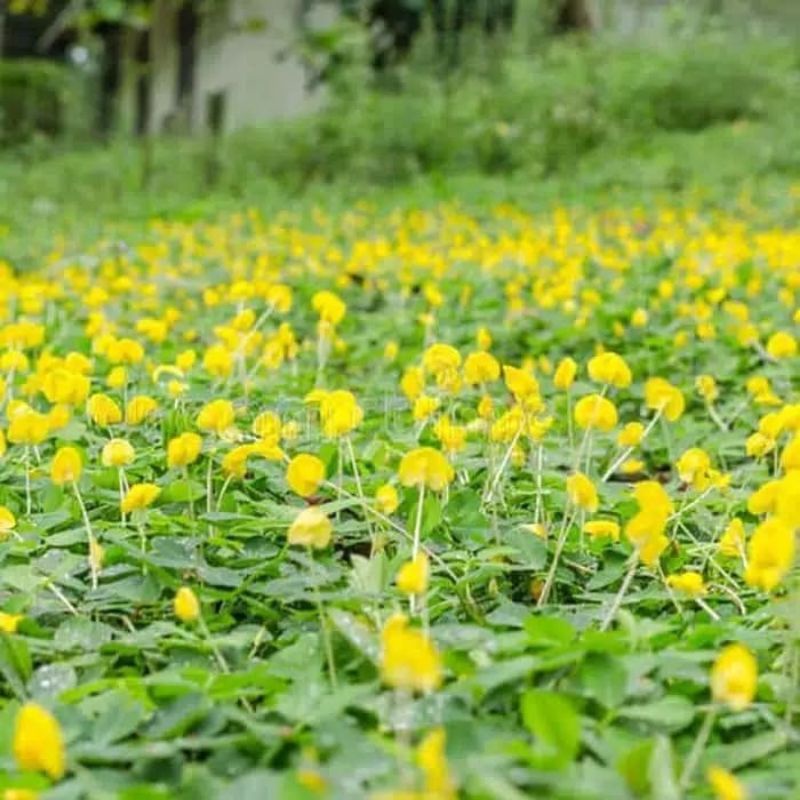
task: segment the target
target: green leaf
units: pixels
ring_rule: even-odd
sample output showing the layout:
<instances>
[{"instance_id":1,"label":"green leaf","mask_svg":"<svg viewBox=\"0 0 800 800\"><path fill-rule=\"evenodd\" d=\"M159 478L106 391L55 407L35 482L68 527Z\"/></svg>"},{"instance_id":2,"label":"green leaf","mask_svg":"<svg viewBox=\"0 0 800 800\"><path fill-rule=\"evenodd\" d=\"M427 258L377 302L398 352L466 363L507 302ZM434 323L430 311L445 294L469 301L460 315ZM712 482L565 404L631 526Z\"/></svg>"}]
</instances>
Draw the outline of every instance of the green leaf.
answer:
<instances>
[{"instance_id":1,"label":"green leaf","mask_svg":"<svg viewBox=\"0 0 800 800\"><path fill-rule=\"evenodd\" d=\"M643 723L654 728L674 732L685 728L693 721L696 712L693 703L682 695L668 695L654 702L623 708L618 712L620 717L631 721Z\"/></svg>"},{"instance_id":2,"label":"green leaf","mask_svg":"<svg viewBox=\"0 0 800 800\"><path fill-rule=\"evenodd\" d=\"M573 760L577 754L580 743L581 726L579 717L571 702L558 693L534 689L530 689L522 695L521 710L524 724L534 736L536 741L535 755L537 764L544 769L561 769Z\"/></svg>"},{"instance_id":3,"label":"green leaf","mask_svg":"<svg viewBox=\"0 0 800 800\"><path fill-rule=\"evenodd\" d=\"M648 761L648 775L651 792L652 800L682 800L682 792L677 782L674 756L670 740L664 736L657 736Z\"/></svg>"},{"instance_id":4,"label":"green leaf","mask_svg":"<svg viewBox=\"0 0 800 800\"><path fill-rule=\"evenodd\" d=\"M624 701L626 695L628 679L628 673L623 663L620 659L604 653L591 653L586 656L580 667L579 675L581 683L587 695L595 700L608 709L614 709Z\"/></svg>"},{"instance_id":5,"label":"green leaf","mask_svg":"<svg viewBox=\"0 0 800 800\"><path fill-rule=\"evenodd\" d=\"M32 662L28 647L24 640L15 635L0 633L0 671L17 697L23 700L26 696L26 690L25 686L31 675L32 667Z\"/></svg>"},{"instance_id":6,"label":"green leaf","mask_svg":"<svg viewBox=\"0 0 800 800\"><path fill-rule=\"evenodd\" d=\"M575 628L566 620L553 616L541 616L533 615L525 620L524 626L531 646L548 648L568 645L575 639L576 633Z\"/></svg>"}]
</instances>

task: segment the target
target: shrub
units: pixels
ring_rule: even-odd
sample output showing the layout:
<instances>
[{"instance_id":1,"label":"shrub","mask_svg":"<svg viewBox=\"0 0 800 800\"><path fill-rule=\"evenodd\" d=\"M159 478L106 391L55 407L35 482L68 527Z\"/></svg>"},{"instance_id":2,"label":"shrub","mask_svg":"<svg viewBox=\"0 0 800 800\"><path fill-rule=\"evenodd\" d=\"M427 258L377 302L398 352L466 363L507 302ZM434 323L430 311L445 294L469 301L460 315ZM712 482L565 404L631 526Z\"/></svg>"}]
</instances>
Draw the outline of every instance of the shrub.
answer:
<instances>
[{"instance_id":1,"label":"shrub","mask_svg":"<svg viewBox=\"0 0 800 800\"><path fill-rule=\"evenodd\" d=\"M75 76L71 68L49 61L39 60L0 61L0 143L5 145L26 143L38 135L53 138L68 132L79 102L79 92Z\"/></svg>"}]
</instances>

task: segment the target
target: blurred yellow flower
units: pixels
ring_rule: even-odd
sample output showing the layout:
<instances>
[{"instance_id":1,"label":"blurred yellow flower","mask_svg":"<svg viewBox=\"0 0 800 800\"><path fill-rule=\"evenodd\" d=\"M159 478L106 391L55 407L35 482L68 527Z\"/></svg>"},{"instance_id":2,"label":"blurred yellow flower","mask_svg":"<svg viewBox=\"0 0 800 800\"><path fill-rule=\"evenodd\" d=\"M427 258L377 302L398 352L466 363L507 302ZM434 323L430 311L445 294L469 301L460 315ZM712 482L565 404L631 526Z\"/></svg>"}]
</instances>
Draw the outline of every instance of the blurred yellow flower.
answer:
<instances>
[{"instance_id":1,"label":"blurred yellow flower","mask_svg":"<svg viewBox=\"0 0 800 800\"><path fill-rule=\"evenodd\" d=\"M735 643L726 646L719 654L712 667L710 678L712 695L715 701L727 705L732 711L742 711L752 703L756 691L758 672L756 659L748 649L741 644Z\"/></svg>"},{"instance_id":2,"label":"blurred yellow flower","mask_svg":"<svg viewBox=\"0 0 800 800\"><path fill-rule=\"evenodd\" d=\"M304 546L315 549L323 549L329 545L332 536L333 526L327 515L316 506L311 506L299 512L291 524L288 531L288 544Z\"/></svg>"},{"instance_id":3,"label":"blurred yellow flower","mask_svg":"<svg viewBox=\"0 0 800 800\"><path fill-rule=\"evenodd\" d=\"M54 716L42 706L32 702L27 702L18 711L15 719L12 745L14 757L20 769L44 773L54 780L61 780L66 770L66 755L60 725Z\"/></svg>"},{"instance_id":4,"label":"blurred yellow flower","mask_svg":"<svg viewBox=\"0 0 800 800\"><path fill-rule=\"evenodd\" d=\"M300 454L291 459L286 470L286 480L291 490L301 497L309 497L315 493L326 477L324 463L317 457L310 454Z\"/></svg>"}]
</instances>

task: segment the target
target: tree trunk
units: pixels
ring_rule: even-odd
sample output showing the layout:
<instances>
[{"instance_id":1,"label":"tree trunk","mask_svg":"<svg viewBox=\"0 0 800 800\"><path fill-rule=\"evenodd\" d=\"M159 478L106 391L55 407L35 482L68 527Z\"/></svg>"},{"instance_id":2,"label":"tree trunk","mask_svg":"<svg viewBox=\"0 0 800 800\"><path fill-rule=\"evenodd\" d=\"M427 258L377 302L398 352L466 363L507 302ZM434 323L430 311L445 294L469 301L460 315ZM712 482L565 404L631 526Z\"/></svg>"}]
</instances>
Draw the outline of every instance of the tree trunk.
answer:
<instances>
[{"instance_id":1,"label":"tree trunk","mask_svg":"<svg viewBox=\"0 0 800 800\"><path fill-rule=\"evenodd\" d=\"M554 34L564 34L574 32L590 32L593 28L593 20L589 5L588 0L560 0L557 6L554 24Z\"/></svg>"}]
</instances>

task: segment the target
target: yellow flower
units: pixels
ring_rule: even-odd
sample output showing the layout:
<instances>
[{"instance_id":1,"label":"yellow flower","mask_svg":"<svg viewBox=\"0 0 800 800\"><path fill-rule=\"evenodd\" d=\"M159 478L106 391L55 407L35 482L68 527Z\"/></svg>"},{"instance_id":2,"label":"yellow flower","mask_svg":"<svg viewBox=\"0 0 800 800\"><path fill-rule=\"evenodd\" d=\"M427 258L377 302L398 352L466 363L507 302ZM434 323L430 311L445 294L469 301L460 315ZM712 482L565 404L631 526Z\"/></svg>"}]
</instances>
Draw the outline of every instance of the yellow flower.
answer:
<instances>
[{"instance_id":1,"label":"yellow flower","mask_svg":"<svg viewBox=\"0 0 800 800\"><path fill-rule=\"evenodd\" d=\"M252 455L261 457L267 460L274 461L282 461L286 458L285 454L278 444L273 441L268 439L264 439L249 445Z\"/></svg>"},{"instance_id":2,"label":"yellow flower","mask_svg":"<svg viewBox=\"0 0 800 800\"><path fill-rule=\"evenodd\" d=\"M793 566L795 555L795 535L793 530L777 517L771 517L762 522L755 530L748 544L748 565L744 576L747 584L768 592L773 590Z\"/></svg>"},{"instance_id":3,"label":"yellow flower","mask_svg":"<svg viewBox=\"0 0 800 800\"><path fill-rule=\"evenodd\" d=\"M590 394L580 399L576 404L574 410L574 420L581 429L594 428L606 432L612 429L617 423L618 417L616 408L612 402L598 394Z\"/></svg>"},{"instance_id":4,"label":"yellow flower","mask_svg":"<svg viewBox=\"0 0 800 800\"><path fill-rule=\"evenodd\" d=\"M617 442L621 447L629 448L638 446L641 442L643 437L645 428L640 422L630 422L624 426L618 435Z\"/></svg>"},{"instance_id":5,"label":"yellow flower","mask_svg":"<svg viewBox=\"0 0 800 800\"><path fill-rule=\"evenodd\" d=\"M326 437L333 438L347 435L360 424L363 419L363 411L357 402L355 397L351 392L344 390L336 390L325 395L320 404L320 416L323 432Z\"/></svg>"},{"instance_id":6,"label":"yellow flower","mask_svg":"<svg viewBox=\"0 0 800 800\"><path fill-rule=\"evenodd\" d=\"M526 523L519 526L524 530L542 539L546 539L548 535L546 526L542 523Z\"/></svg>"},{"instance_id":7,"label":"yellow flower","mask_svg":"<svg viewBox=\"0 0 800 800\"><path fill-rule=\"evenodd\" d=\"M742 711L752 703L757 685L758 671L756 659L748 649L741 644L736 643L725 646L712 666L710 679L712 695L715 701L726 704L732 711Z\"/></svg>"},{"instance_id":8,"label":"yellow flower","mask_svg":"<svg viewBox=\"0 0 800 800\"><path fill-rule=\"evenodd\" d=\"M719 547L720 554L727 557L739 557L743 555L746 541L746 534L743 521L738 517L731 520L720 538Z\"/></svg>"},{"instance_id":9,"label":"yellow flower","mask_svg":"<svg viewBox=\"0 0 800 800\"><path fill-rule=\"evenodd\" d=\"M643 308L636 308L631 317L631 326L641 328L646 326L649 318L647 311Z\"/></svg>"},{"instance_id":10,"label":"yellow flower","mask_svg":"<svg viewBox=\"0 0 800 800\"><path fill-rule=\"evenodd\" d=\"M396 583L399 590L403 593L409 595L416 595L423 594L427 589L429 578L429 563L427 555L421 550L414 559L405 563L400 569L396 578Z\"/></svg>"},{"instance_id":11,"label":"yellow flower","mask_svg":"<svg viewBox=\"0 0 800 800\"><path fill-rule=\"evenodd\" d=\"M125 411L125 420L128 425L139 425L158 408L158 404L152 397L145 395L136 395L127 404Z\"/></svg>"},{"instance_id":12,"label":"yellow flower","mask_svg":"<svg viewBox=\"0 0 800 800\"><path fill-rule=\"evenodd\" d=\"M413 417L415 421L422 421L427 419L435 413L439 405L438 398L424 394L422 394L414 400L413 407Z\"/></svg>"},{"instance_id":13,"label":"yellow flower","mask_svg":"<svg viewBox=\"0 0 800 800\"><path fill-rule=\"evenodd\" d=\"M678 474L681 481L701 491L708 487L710 482L711 461L709 455L703 450L699 448L690 448L681 455L676 463Z\"/></svg>"},{"instance_id":14,"label":"yellow flower","mask_svg":"<svg viewBox=\"0 0 800 800\"><path fill-rule=\"evenodd\" d=\"M222 399L218 399L210 402L203 407L198 414L195 421L200 430L221 435L233 426L235 416L234 407L230 401Z\"/></svg>"},{"instance_id":15,"label":"yellow flower","mask_svg":"<svg viewBox=\"0 0 800 800\"><path fill-rule=\"evenodd\" d=\"M434 375L455 371L461 366L461 355L455 348L450 345L442 343L436 343L429 346L423 354L422 361L423 369L428 373Z\"/></svg>"},{"instance_id":16,"label":"yellow flower","mask_svg":"<svg viewBox=\"0 0 800 800\"><path fill-rule=\"evenodd\" d=\"M22 615L10 614L0 611L0 632L8 634L12 634L17 632L18 626L24 617Z\"/></svg>"},{"instance_id":17,"label":"yellow flower","mask_svg":"<svg viewBox=\"0 0 800 800\"><path fill-rule=\"evenodd\" d=\"M135 450L127 439L113 438L104 445L101 456L102 464L106 467L121 467L126 466L133 462L135 455Z\"/></svg>"},{"instance_id":18,"label":"yellow flower","mask_svg":"<svg viewBox=\"0 0 800 800\"><path fill-rule=\"evenodd\" d=\"M105 557L105 551L101 544L94 538L92 538L89 544L89 558L90 564L95 571L99 572L102 568Z\"/></svg>"},{"instance_id":19,"label":"yellow flower","mask_svg":"<svg viewBox=\"0 0 800 800\"><path fill-rule=\"evenodd\" d=\"M597 383L610 385L620 388L627 388L632 383L632 375L630 369L624 359L619 354L608 351L597 355L590 359L587 366L589 377Z\"/></svg>"},{"instance_id":20,"label":"yellow flower","mask_svg":"<svg viewBox=\"0 0 800 800\"><path fill-rule=\"evenodd\" d=\"M168 442L167 449L167 463L170 468L185 467L195 462L199 456L202 448L202 439L198 434L191 432L185 432L173 438Z\"/></svg>"},{"instance_id":21,"label":"yellow flower","mask_svg":"<svg viewBox=\"0 0 800 800\"><path fill-rule=\"evenodd\" d=\"M485 327L480 327L476 333L476 342L479 349L485 351L489 350L492 344L492 336L490 331Z\"/></svg>"},{"instance_id":22,"label":"yellow flower","mask_svg":"<svg viewBox=\"0 0 800 800\"><path fill-rule=\"evenodd\" d=\"M286 480L290 488L301 497L308 497L316 493L320 485L326 478L324 463L317 457L309 454L299 454L290 461L286 470Z\"/></svg>"},{"instance_id":23,"label":"yellow flower","mask_svg":"<svg viewBox=\"0 0 800 800\"><path fill-rule=\"evenodd\" d=\"M26 789L14 789L10 788L4 790L1 796L3 800L39 800L40 794L32 790Z\"/></svg>"},{"instance_id":24,"label":"yellow flower","mask_svg":"<svg viewBox=\"0 0 800 800\"><path fill-rule=\"evenodd\" d=\"M777 504L778 497L781 490L781 485L779 480L771 480L761 486L748 498L747 509L751 514L758 515L769 513L774 511Z\"/></svg>"},{"instance_id":25,"label":"yellow flower","mask_svg":"<svg viewBox=\"0 0 800 800\"><path fill-rule=\"evenodd\" d=\"M635 498L641 510L651 513L658 514L666 518L674 512L674 506L668 494L661 484L656 481L649 480L637 483L632 490Z\"/></svg>"},{"instance_id":26,"label":"yellow flower","mask_svg":"<svg viewBox=\"0 0 800 800\"><path fill-rule=\"evenodd\" d=\"M454 424L448 417L441 417L436 423L433 428L433 433L442 446L445 451L451 454L459 452L464 448L467 430L464 426Z\"/></svg>"},{"instance_id":27,"label":"yellow flower","mask_svg":"<svg viewBox=\"0 0 800 800\"><path fill-rule=\"evenodd\" d=\"M432 800L456 800L458 793L447 761L445 752L446 738L444 728L438 727L427 734L417 747L416 760L424 778L424 796Z\"/></svg>"},{"instance_id":28,"label":"yellow flower","mask_svg":"<svg viewBox=\"0 0 800 800\"><path fill-rule=\"evenodd\" d=\"M17 444L22 444L28 446L35 446L44 441L50 431L50 424L47 416L34 411L26 407L12 414L10 404L7 412L10 420L7 435L8 441Z\"/></svg>"},{"instance_id":29,"label":"yellow flower","mask_svg":"<svg viewBox=\"0 0 800 800\"><path fill-rule=\"evenodd\" d=\"M198 598L191 588L184 586L177 591L173 603L174 612L180 621L187 623L192 623L199 619L200 615L200 604Z\"/></svg>"},{"instance_id":30,"label":"yellow flower","mask_svg":"<svg viewBox=\"0 0 800 800\"><path fill-rule=\"evenodd\" d=\"M760 432L756 432L747 438L746 443L746 453L749 457L760 458L774 450L776 443L775 439L769 437Z\"/></svg>"},{"instance_id":31,"label":"yellow flower","mask_svg":"<svg viewBox=\"0 0 800 800\"><path fill-rule=\"evenodd\" d=\"M47 412L48 425L51 431L56 431L62 428L68 424L72 416L70 407L66 405L55 405Z\"/></svg>"},{"instance_id":32,"label":"yellow flower","mask_svg":"<svg viewBox=\"0 0 800 800\"><path fill-rule=\"evenodd\" d=\"M655 565L663 552L669 545L669 539L663 534L666 526L666 518L661 514L657 512L640 511L629 520L625 528L625 534L636 550L642 562L647 566Z\"/></svg>"},{"instance_id":33,"label":"yellow flower","mask_svg":"<svg viewBox=\"0 0 800 800\"><path fill-rule=\"evenodd\" d=\"M583 530L593 538L609 538L615 541L619 540L620 528L619 524L611 520L593 520L585 523Z\"/></svg>"},{"instance_id":34,"label":"yellow flower","mask_svg":"<svg viewBox=\"0 0 800 800\"><path fill-rule=\"evenodd\" d=\"M714 793L716 800L747 800L748 793L743 783L732 773L717 765L711 765L706 772L706 777L711 788Z\"/></svg>"},{"instance_id":35,"label":"yellow flower","mask_svg":"<svg viewBox=\"0 0 800 800\"><path fill-rule=\"evenodd\" d=\"M16 519L13 513L6 507L0 505L0 541L7 537L9 533L13 530L16 524Z\"/></svg>"},{"instance_id":36,"label":"yellow flower","mask_svg":"<svg viewBox=\"0 0 800 800\"><path fill-rule=\"evenodd\" d=\"M671 575L667 577L667 582L668 586L685 595L692 598L697 598L705 595L707 591L702 575L700 573L692 571L685 572Z\"/></svg>"},{"instance_id":37,"label":"yellow flower","mask_svg":"<svg viewBox=\"0 0 800 800\"><path fill-rule=\"evenodd\" d=\"M102 426L107 426L121 422L122 418L122 413L119 407L115 401L107 395L101 393L97 393L90 396L87 402L87 412L91 420L96 424Z\"/></svg>"},{"instance_id":38,"label":"yellow flower","mask_svg":"<svg viewBox=\"0 0 800 800\"><path fill-rule=\"evenodd\" d=\"M330 543L333 527L331 522L327 515L316 506L309 506L298 513L288 530L288 544L303 546L316 549L324 549Z\"/></svg>"},{"instance_id":39,"label":"yellow flower","mask_svg":"<svg viewBox=\"0 0 800 800\"><path fill-rule=\"evenodd\" d=\"M257 416L254 420L251 428L254 434L265 440L271 440L277 443L281 437L281 431L282 423L280 417L275 413L271 411L264 411Z\"/></svg>"},{"instance_id":40,"label":"yellow flower","mask_svg":"<svg viewBox=\"0 0 800 800\"><path fill-rule=\"evenodd\" d=\"M503 372L506 386L517 401L527 407L536 406L540 399L540 391L538 382L535 377L528 372L522 369L508 365L504 365Z\"/></svg>"},{"instance_id":41,"label":"yellow flower","mask_svg":"<svg viewBox=\"0 0 800 800\"><path fill-rule=\"evenodd\" d=\"M483 420L487 420L492 417L494 410L494 403L491 397L487 394L482 396L478 404L477 409L478 416Z\"/></svg>"},{"instance_id":42,"label":"yellow flower","mask_svg":"<svg viewBox=\"0 0 800 800\"><path fill-rule=\"evenodd\" d=\"M120 390L128 383L128 376L127 369L122 366L117 366L110 370L106 379L106 385L113 390Z\"/></svg>"},{"instance_id":43,"label":"yellow flower","mask_svg":"<svg viewBox=\"0 0 800 800\"><path fill-rule=\"evenodd\" d=\"M642 460L630 458L622 462L619 468L621 474L626 475L637 475L645 471L646 465Z\"/></svg>"},{"instance_id":44,"label":"yellow flower","mask_svg":"<svg viewBox=\"0 0 800 800\"><path fill-rule=\"evenodd\" d=\"M796 434L793 438L784 448L781 454L780 462L783 469L787 472L795 470L800 470L800 435Z\"/></svg>"},{"instance_id":45,"label":"yellow flower","mask_svg":"<svg viewBox=\"0 0 800 800\"><path fill-rule=\"evenodd\" d=\"M567 391L572 385L575 379L577 372L577 363L570 357L564 357L558 364L553 379L554 387L561 391Z\"/></svg>"},{"instance_id":46,"label":"yellow flower","mask_svg":"<svg viewBox=\"0 0 800 800\"><path fill-rule=\"evenodd\" d=\"M645 402L649 409L661 412L668 421L675 421L682 415L685 408L685 400L681 391L664 379L656 377L648 380L645 385Z\"/></svg>"},{"instance_id":47,"label":"yellow flower","mask_svg":"<svg viewBox=\"0 0 800 800\"><path fill-rule=\"evenodd\" d=\"M78 481L82 471L82 461L80 453L77 449L69 446L59 448L55 454L52 462L50 471L51 479L56 485L60 485Z\"/></svg>"},{"instance_id":48,"label":"yellow flower","mask_svg":"<svg viewBox=\"0 0 800 800\"><path fill-rule=\"evenodd\" d=\"M226 378L232 373L234 365L234 359L232 354L223 344L216 344L209 347L206 351L203 358L203 366L208 373L214 377L220 379Z\"/></svg>"},{"instance_id":49,"label":"yellow flower","mask_svg":"<svg viewBox=\"0 0 800 800\"><path fill-rule=\"evenodd\" d=\"M391 340L385 344L383 355L384 360L391 363L396 359L399 351L399 347L396 341Z\"/></svg>"},{"instance_id":50,"label":"yellow flower","mask_svg":"<svg viewBox=\"0 0 800 800\"><path fill-rule=\"evenodd\" d=\"M775 515L787 526L793 529L800 529L800 470L794 470L779 481L780 490L775 503Z\"/></svg>"},{"instance_id":51,"label":"yellow flower","mask_svg":"<svg viewBox=\"0 0 800 800\"><path fill-rule=\"evenodd\" d=\"M412 402L421 395L424 389L424 378L422 370L418 367L412 366L406 369L402 377L400 385L403 393L409 402Z\"/></svg>"},{"instance_id":52,"label":"yellow flower","mask_svg":"<svg viewBox=\"0 0 800 800\"><path fill-rule=\"evenodd\" d=\"M421 447L408 452L402 457L398 470L398 475L401 483L405 486L424 486L435 491L441 491L454 479L454 471L451 465L440 451L430 447Z\"/></svg>"},{"instance_id":53,"label":"yellow flower","mask_svg":"<svg viewBox=\"0 0 800 800\"><path fill-rule=\"evenodd\" d=\"M768 353L775 359L781 359L793 357L798 353L798 345L797 341L793 335L784 331L778 331L771 336L768 341L766 347Z\"/></svg>"},{"instance_id":54,"label":"yellow flower","mask_svg":"<svg viewBox=\"0 0 800 800\"><path fill-rule=\"evenodd\" d=\"M245 475L247 470L247 461L250 456L254 454L254 444L244 444L233 448L224 455L221 464L221 468L226 477L242 479Z\"/></svg>"},{"instance_id":55,"label":"yellow flower","mask_svg":"<svg viewBox=\"0 0 800 800\"><path fill-rule=\"evenodd\" d=\"M144 356L144 351L142 345L136 341L129 338L113 339L109 344L105 354L108 360L112 363L136 364L143 360Z\"/></svg>"},{"instance_id":56,"label":"yellow flower","mask_svg":"<svg viewBox=\"0 0 800 800\"><path fill-rule=\"evenodd\" d=\"M42 392L50 403L55 404L80 405L85 402L90 390L90 382L88 378L82 375L74 373L66 369L55 369L45 375L41 384Z\"/></svg>"},{"instance_id":57,"label":"yellow flower","mask_svg":"<svg viewBox=\"0 0 800 800\"><path fill-rule=\"evenodd\" d=\"M16 716L13 738L13 753L19 769L46 773L52 780L59 780L64 776L66 756L60 725L51 713L36 703L28 702L21 707Z\"/></svg>"},{"instance_id":58,"label":"yellow flower","mask_svg":"<svg viewBox=\"0 0 800 800\"><path fill-rule=\"evenodd\" d=\"M596 511L599 505L598 494L596 488L589 477L583 473L579 472L569 476L566 481L567 494L571 503L580 508L587 511L592 512Z\"/></svg>"},{"instance_id":59,"label":"yellow flower","mask_svg":"<svg viewBox=\"0 0 800 800\"><path fill-rule=\"evenodd\" d=\"M121 501L121 511L124 513L130 513L136 510L141 510L150 506L162 491L159 487L151 483L138 483L130 486Z\"/></svg>"},{"instance_id":60,"label":"yellow flower","mask_svg":"<svg viewBox=\"0 0 800 800\"><path fill-rule=\"evenodd\" d=\"M714 377L708 374L701 374L696 377L695 382L695 388L703 399L708 403L712 403L719 397L719 391Z\"/></svg>"},{"instance_id":61,"label":"yellow flower","mask_svg":"<svg viewBox=\"0 0 800 800\"><path fill-rule=\"evenodd\" d=\"M487 352L480 351L469 354L466 359L463 368L464 378L468 384L476 385L494 381L498 379L500 375L500 365L496 358Z\"/></svg>"},{"instance_id":62,"label":"yellow flower","mask_svg":"<svg viewBox=\"0 0 800 800\"><path fill-rule=\"evenodd\" d=\"M399 499L397 491L391 484L383 484L376 490L375 497L375 505L378 511L386 515L392 514L399 507Z\"/></svg>"},{"instance_id":63,"label":"yellow flower","mask_svg":"<svg viewBox=\"0 0 800 800\"><path fill-rule=\"evenodd\" d=\"M336 295L332 292L324 290L315 293L312 298L312 307L318 314L321 320L334 326L338 324L342 320L345 315L347 307L345 303Z\"/></svg>"},{"instance_id":64,"label":"yellow flower","mask_svg":"<svg viewBox=\"0 0 800 800\"><path fill-rule=\"evenodd\" d=\"M183 350L176 356L175 365L184 373L188 372L192 367L195 364L197 356L195 351L191 349Z\"/></svg>"},{"instance_id":65,"label":"yellow flower","mask_svg":"<svg viewBox=\"0 0 800 800\"><path fill-rule=\"evenodd\" d=\"M431 692L439 688L442 682L443 676L440 656L434 644L424 632L409 627L407 617L402 614L394 614L386 623L381 634L381 675L383 682L392 687L408 691Z\"/></svg>"}]
</instances>

